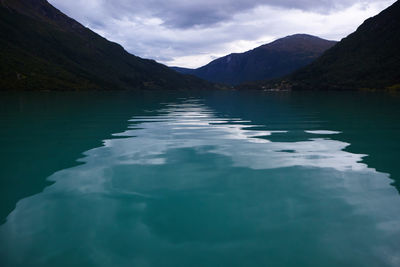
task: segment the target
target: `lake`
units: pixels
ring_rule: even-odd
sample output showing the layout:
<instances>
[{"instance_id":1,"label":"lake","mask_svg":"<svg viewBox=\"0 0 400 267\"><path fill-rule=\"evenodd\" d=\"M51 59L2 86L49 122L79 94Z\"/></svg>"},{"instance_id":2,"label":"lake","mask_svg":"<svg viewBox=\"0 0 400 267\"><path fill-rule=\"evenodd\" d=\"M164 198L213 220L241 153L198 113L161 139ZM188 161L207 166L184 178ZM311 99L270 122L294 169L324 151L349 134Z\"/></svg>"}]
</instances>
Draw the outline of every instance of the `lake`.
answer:
<instances>
[{"instance_id":1,"label":"lake","mask_svg":"<svg viewBox=\"0 0 400 267\"><path fill-rule=\"evenodd\" d=\"M175 266L333 266L400 266L400 95L352 92L291 92L213 91L209 92L158 92L4 93L0 94L0 161L0 266Z\"/></svg>"}]
</instances>

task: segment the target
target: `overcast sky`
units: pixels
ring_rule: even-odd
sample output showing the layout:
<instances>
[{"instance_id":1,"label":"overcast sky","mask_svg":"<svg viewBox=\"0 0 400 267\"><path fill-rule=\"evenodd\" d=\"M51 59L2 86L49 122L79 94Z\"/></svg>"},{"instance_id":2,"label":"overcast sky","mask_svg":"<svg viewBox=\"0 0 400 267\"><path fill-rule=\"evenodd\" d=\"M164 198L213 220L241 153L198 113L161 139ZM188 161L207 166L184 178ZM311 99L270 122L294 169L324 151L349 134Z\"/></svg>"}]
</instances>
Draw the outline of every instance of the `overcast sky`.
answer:
<instances>
[{"instance_id":1,"label":"overcast sky","mask_svg":"<svg viewBox=\"0 0 400 267\"><path fill-rule=\"evenodd\" d=\"M170 66L193 67L199 67L218 57L234 52L243 52L282 37L297 33L306 33L332 40L339 40L351 33L366 19L378 13L396 1L394 0L274 0L269 1L261 0L76 0L72 1L58 0L48 0L55 6L63 12L108 39L120 43L128 51L138 56L153 59Z\"/></svg>"}]
</instances>

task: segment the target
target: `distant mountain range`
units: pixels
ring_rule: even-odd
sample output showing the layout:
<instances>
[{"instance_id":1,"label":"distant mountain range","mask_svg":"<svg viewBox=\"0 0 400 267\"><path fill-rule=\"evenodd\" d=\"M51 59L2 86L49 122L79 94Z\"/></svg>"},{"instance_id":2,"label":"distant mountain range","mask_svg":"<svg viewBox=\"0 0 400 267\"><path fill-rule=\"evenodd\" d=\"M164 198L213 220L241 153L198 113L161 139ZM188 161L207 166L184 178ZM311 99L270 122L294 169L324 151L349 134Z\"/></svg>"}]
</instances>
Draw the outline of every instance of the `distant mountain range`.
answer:
<instances>
[{"instance_id":1,"label":"distant mountain range","mask_svg":"<svg viewBox=\"0 0 400 267\"><path fill-rule=\"evenodd\" d=\"M386 9L376 16L368 19L354 32L330 49L326 51L323 55L311 64L284 78L270 81L250 83L239 86L239 88L267 89L269 88L301 90L400 90L400 2L396 1L393 5Z\"/></svg>"},{"instance_id":2,"label":"distant mountain range","mask_svg":"<svg viewBox=\"0 0 400 267\"><path fill-rule=\"evenodd\" d=\"M322 53L336 44L336 42L322 39L314 36L303 34L296 34L279 39L271 43L263 45L247 52L231 54L217 59L202 67L195 69L190 69L175 67L172 68L180 73L191 74L209 81L214 82L235 85L245 82L269 79L281 77L309 64L319 57Z\"/></svg>"},{"instance_id":3,"label":"distant mountain range","mask_svg":"<svg viewBox=\"0 0 400 267\"><path fill-rule=\"evenodd\" d=\"M103 90L144 89L176 89L209 88L214 85L192 76L179 74L165 66L154 61L140 58L130 54L119 45L109 41L65 15L44 0L0 0L0 90L78 90L99 89Z\"/></svg>"}]
</instances>

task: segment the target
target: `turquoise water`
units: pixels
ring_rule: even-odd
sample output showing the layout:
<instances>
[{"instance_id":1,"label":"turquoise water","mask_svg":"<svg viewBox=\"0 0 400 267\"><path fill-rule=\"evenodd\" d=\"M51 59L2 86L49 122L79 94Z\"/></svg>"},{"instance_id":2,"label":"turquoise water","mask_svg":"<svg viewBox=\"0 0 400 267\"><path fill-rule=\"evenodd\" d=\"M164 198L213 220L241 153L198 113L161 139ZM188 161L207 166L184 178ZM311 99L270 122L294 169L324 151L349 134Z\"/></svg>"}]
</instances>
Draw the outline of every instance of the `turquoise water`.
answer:
<instances>
[{"instance_id":1,"label":"turquoise water","mask_svg":"<svg viewBox=\"0 0 400 267\"><path fill-rule=\"evenodd\" d=\"M0 157L1 161L0 252L0 266L400 266L400 199L399 192L400 169L398 162L400 151L400 98L395 95L356 93L277 93L232 91L199 93L143 93L139 94L115 93L30 93L1 95Z\"/></svg>"}]
</instances>

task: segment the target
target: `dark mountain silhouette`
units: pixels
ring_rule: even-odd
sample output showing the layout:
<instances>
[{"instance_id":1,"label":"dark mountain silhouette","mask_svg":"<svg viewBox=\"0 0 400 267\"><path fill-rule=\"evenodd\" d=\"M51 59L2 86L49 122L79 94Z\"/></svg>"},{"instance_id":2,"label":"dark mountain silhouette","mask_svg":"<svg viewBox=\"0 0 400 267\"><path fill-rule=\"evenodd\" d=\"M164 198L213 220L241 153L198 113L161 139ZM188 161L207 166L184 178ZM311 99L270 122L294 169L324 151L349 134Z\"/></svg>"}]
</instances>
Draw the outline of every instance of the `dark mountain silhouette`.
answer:
<instances>
[{"instance_id":1,"label":"dark mountain silhouette","mask_svg":"<svg viewBox=\"0 0 400 267\"><path fill-rule=\"evenodd\" d=\"M234 85L245 82L261 80L281 77L294 71L310 63L320 56L324 51L333 46L337 42L329 41L314 36L303 34L297 34L279 39L271 43L263 45L247 52L232 54L215 60L204 66L197 69L189 69L174 67L172 68L180 73L191 74L209 81Z\"/></svg>"},{"instance_id":2,"label":"dark mountain silhouette","mask_svg":"<svg viewBox=\"0 0 400 267\"><path fill-rule=\"evenodd\" d=\"M104 89L108 90L121 89L182 89L210 87L210 84L197 78L179 74L165 66L154 61L140 58L130 54L119 45L109 41L65 15L44 0L0 0L0 90L73 90Z\"/></svg>"},{"instance_id":3,"label":"dark mountain silhouette","mask_svg":"<svg viewBox=\"0 0 400 267\"><path fill-rule=\"evenodd\" d=\"M270 88L302 90L400 90L400 2L398 1L374 17L368 19L355 31L332 48L326 51L323 55L310 65L280 80L260 82L241 85L240 88Z\"/></svg>"}]
</instances>

